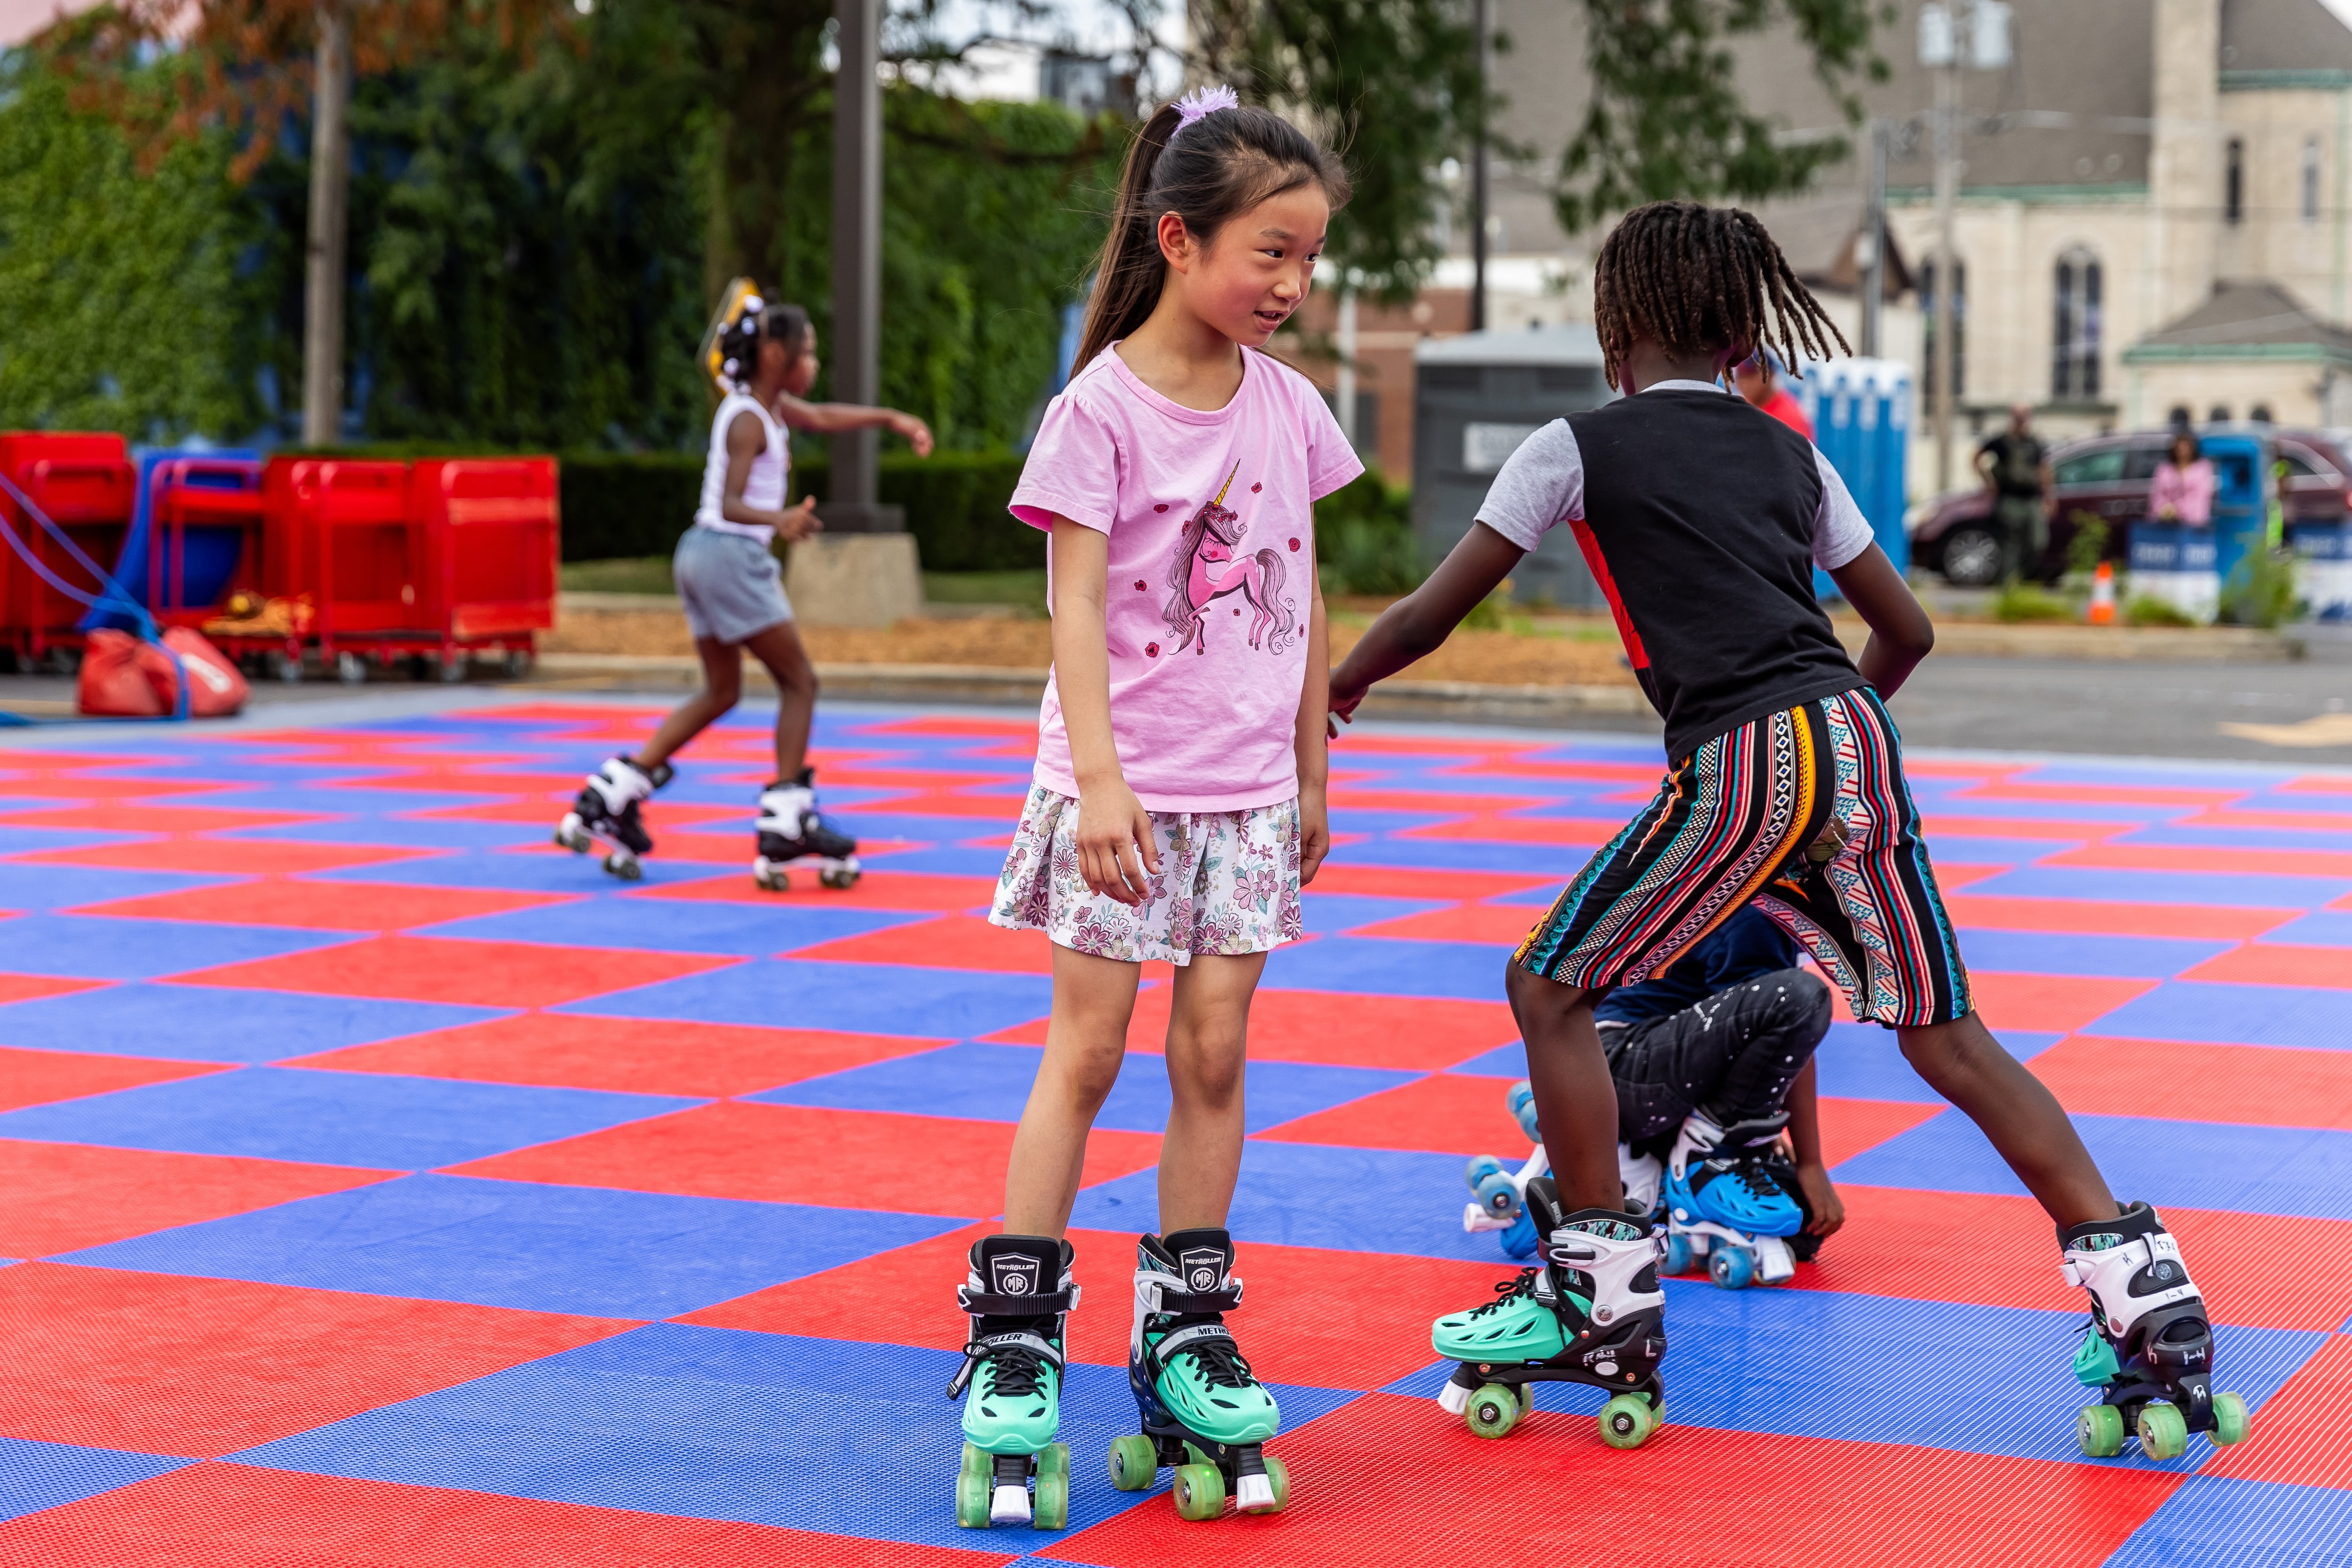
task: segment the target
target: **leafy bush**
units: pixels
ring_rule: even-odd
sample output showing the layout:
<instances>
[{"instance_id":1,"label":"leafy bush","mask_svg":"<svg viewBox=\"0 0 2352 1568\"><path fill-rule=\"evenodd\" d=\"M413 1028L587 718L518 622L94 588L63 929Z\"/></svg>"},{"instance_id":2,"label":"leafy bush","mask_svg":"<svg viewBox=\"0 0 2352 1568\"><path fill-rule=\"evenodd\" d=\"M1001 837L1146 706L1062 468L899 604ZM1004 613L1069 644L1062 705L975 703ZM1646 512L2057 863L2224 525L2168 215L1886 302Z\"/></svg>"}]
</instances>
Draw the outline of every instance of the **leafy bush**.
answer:
<instances>
[{"instance_id":1,"label":"leafy bush","mask_svg":"<svg viewBox=\"0 0 2352 1568\"><path fill-rule=\"evenodd\" d=\"M2193 616L2168 601L2143 594L2132 598L2125 607L2124 617L2127 624L2137 627L2193 627L2199 623Z\"/></svg>"},{"instance_id":2,"label":"leafy bush","mask_svg":"<svg viewBox=\"0 0 2352 1568\"><path fill-rule=\"evenodd\" d=\"M1369 470L1348 486L1315 504L1320 575L1325 592L1374 595L1408 593L1427 576L1420 544L1412 528L1409 488L1390 485Z\"/></svg>"},{"instance_id":3,"label":"leafy bush","mask_svg":"<svg viewBox=\"0 0 2352 1568\"><path fill-rule=\"evenodd\" d=\"M2251 548L2232 570L2221 591L2221 617L2235 625L2273 629L2292 617L2296 602L2295 564L2291 553Z\"/></svg>"},{"instance_id":4,"label":"leafy bush","mask_svg":"<svg viewBox=\"0 0 2352 1568\"><path fill-rule=\"evenodd\" d=\"M2079 510L2072 515L2076 529L2067 543L2067 570L2070 575L2093 576L2104 557L2112 532L2109 525L2095 514Z\"/></svg>"},{"instance_id":5,"label":"leafy bush","mask_svg":"<svg viewBox=\"0 0 2352 1568\"><path fill-rule=\"evenodd\" d=\"M1995 619L2007 623L2071 622L2078 617L2073 601L2030 584L2012 582L2003 588L1994 599L1992 608Z\"/></svg>"}]
</instances>

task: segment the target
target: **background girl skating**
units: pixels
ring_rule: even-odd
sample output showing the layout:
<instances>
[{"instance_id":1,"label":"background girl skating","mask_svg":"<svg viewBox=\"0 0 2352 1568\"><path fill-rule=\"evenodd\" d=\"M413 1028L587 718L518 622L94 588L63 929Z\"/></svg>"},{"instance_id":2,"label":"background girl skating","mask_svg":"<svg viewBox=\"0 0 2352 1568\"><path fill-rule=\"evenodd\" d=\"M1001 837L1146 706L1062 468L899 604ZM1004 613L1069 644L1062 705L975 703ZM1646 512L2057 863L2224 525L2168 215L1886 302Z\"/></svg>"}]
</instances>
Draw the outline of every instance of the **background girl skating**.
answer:
<instances>
[{"instance_id":1,"label":"background girl skating","mask_svg":"<svg viewBox=\"0 0 2352 1568\"><path fill-rule=\"evenodd\" d=\"M632 881L642 874L637 857L652 849L639 808L670 776L668 758L735 706L740 696L741 654L747 650L765 667L778 693L774 777L759 796L753 873L762 886L781 890L791 862L814 857L827 885L846 886L856 879L856 843L820 815L805 756L817 690L815 673L793 625L772 541L805 539L821 528L809 498L787 509L790 430L828 433L878 426L906 436L919 455L929 455L933 438L923 421L895 410L801 401L819 373L814 330L800 306L767 304L739 279L715 344L716 378L726 395L714 414L699 507L674 552L674 579L703 669L704 686L666 718L650 742L634 756L614 757L587 779L555 837L563 846L585 852L595 836L614 842L604 868Z\"/></svg>"},{"instance_id":2,"label":"background girl skating","mask_svg":"<svg viewBox=\"0 0 2352 1568\"><path fill-rule=\"evenodd\" d=\"M1173 1099L1159 1166L1159 1233L1139 1242L1129 1371L1142 1428L1113 1445L1114 1481L1134 1490L1171 1464L1184 1517L1279 1508L1288 1489L1280 1460L1262 1451L1279 1417L1222 1320L1242 1297L1225 1221L1241 1157L1246 1011L1269 949L1302 935L1298 893L1325 854L1325 634L1310 507L1362 468L1307 379L1257 350L1302 303L1345 179L1332 158L1280 119L1212 89L1157 112L1131 148L1093 294L1076 376L1048 409L1012 505L1023 520L1050 530L1055 664L1041 716L1037 769L990 918L1052 937L1055 992L1046 1047L1011 1155L1004 1233L976 1243L960 1303L972 1317L958 1522L1065 1522L1067 1449L1056 1442L1064 1316L1077 1302L1066 1228L1092 1121L1118 1074L1142 959L1177 965L1165 1060ZM1214 1462L1187 1464L1188 1443Z\"/></svg>"}]
</instances>

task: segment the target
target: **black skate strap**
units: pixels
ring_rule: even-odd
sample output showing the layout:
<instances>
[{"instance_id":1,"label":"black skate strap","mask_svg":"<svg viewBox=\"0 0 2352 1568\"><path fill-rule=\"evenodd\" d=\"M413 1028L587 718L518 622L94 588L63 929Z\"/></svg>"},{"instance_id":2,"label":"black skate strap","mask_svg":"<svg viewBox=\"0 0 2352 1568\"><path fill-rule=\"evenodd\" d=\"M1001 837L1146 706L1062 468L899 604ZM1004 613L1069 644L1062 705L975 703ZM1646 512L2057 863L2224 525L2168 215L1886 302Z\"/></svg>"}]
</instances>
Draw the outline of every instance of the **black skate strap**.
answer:
<instances>
[{"instance_id":1,"label":"black skate strap","mask_svg":"<svg viewBox=\"0 0 2352 1568\"><path fill-rule=\"evenodd\" d=\"M969 1315L1031 1318L1066 1312L1076 1309L1079 1291L1076 1286L1047 1293L1011 1295L975 1291L966 1284L958 1288L959 1308Z\"/></svg>"},{"instance_id":2,"label":"black skate strap","mask_svg":"<svg viewBox=\"0 0 2352 1568\"><path fill-rule=\"evenodd\" d=\"M1170 1314L1193 1314L1220 1312L1237 1309L1243 1296L1243 1281L1236 1278L1229 1278L1223 1289L1208 1291L1191 1291L1160 1287L1153 1310Z\"/></svg>"}]
</instances>

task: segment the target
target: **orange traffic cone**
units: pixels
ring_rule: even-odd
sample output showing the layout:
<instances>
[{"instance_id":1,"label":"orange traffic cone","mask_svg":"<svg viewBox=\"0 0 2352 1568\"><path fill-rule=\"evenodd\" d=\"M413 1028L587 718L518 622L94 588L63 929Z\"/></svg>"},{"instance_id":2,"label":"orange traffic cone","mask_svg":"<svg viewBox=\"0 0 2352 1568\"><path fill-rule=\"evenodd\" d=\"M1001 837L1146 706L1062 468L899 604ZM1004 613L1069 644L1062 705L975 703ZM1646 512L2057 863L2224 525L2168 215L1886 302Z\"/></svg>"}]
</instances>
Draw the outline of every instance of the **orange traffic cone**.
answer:
<instances>
[{"instance_id":1,"label":"orange traffic cone","mask_svg":"<svg viewBox=\"0 0 2352 1568\"><path fill-rule=\"evenodd\" d=\"M2116 592L2112 563L2102 560L2095 569L2088 613L2088 622L2096 625L2113 625L2116 616Z\"/></svg>"}]
</instances>

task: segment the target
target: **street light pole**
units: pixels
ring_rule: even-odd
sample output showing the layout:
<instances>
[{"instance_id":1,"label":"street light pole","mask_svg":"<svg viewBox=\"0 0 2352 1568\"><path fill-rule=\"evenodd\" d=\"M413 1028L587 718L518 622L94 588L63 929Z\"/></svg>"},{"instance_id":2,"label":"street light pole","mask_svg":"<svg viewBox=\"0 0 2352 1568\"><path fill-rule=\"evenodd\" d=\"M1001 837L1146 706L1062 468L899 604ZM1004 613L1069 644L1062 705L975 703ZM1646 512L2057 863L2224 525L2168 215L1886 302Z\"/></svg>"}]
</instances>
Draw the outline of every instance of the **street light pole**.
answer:
<instances>
[{"instance_id":1,"label":"street light pole","mask_svg":"<svg viewBox=\"0 0 2352 1568\"><path fill-rule=\"evenodd\" d=\"M342 359L347 230L348 142L346 111L352 75L351 17L343 0L320 0L317 6L310 210L308 214L301 432L304 444L316 447L334 444L340 437L343 396Z\"/></svg>"},{"instance_id":2,"label":"street light pole","mask_svg":"<svg viewBox=\"0 0 2352 1568\"><path fill-rule=\"evenodd\" d=\"M1488 147L1483 116L1471 151L1473 283L1470 304L1470 329L1484 330L1487 325L1486 276L1488 255L1489 193ZM1475 0L1475 23L1478 68L1483 93L1488 79L1491 0Z\"/></svg>"},{"instance_id":3,"label":"street light pole","mask_svg":"<svg viewBox=\"0 0 2352 1568\"><path fill-rule=\"evenodd\" d=\"M1958 354L1955 338L1958 266L1955 237L1955 214L1959 170L1957 147L1959 49L1956 37L1935 74L1936 96L1935 121L1937 254L1934 307L1935 362L1932 391L1937 445L1937 484L1939 494L1951 488L1953 462L1953 408L1958 382Z\"/></svg>"},{"instance_id":4,"label":"street light pole","mask_svg":"<svg viewBox=\"0 0 2352 1568\"><path fill-rule=\"evenodd\" d=\"M877 74L882 0L836 0L838 68L835 80L832 213L833 394L835 401L864 404L879 403L878 353L882 138L880 93ZM878 431L868 428L833 434L829 501L821 513L829 530L840 532L896 532L896 509L877 506Z\"/></svg>"},{"instance_id":5,"label":"street light pole","mask_svg":"<svg viewBox=\"0 0 2352 1568\"><path fill-rule=\"evenodd\" d=\"M1885 193L1887 164L1888 125L1885 119L1873 119L1870 128L1870 172L1863 242L1865 247L1862 275L1861 353L1864 358L1878 358L1882 352L1882 328L1886 256Z\"/></svg>"}]
</instances>

